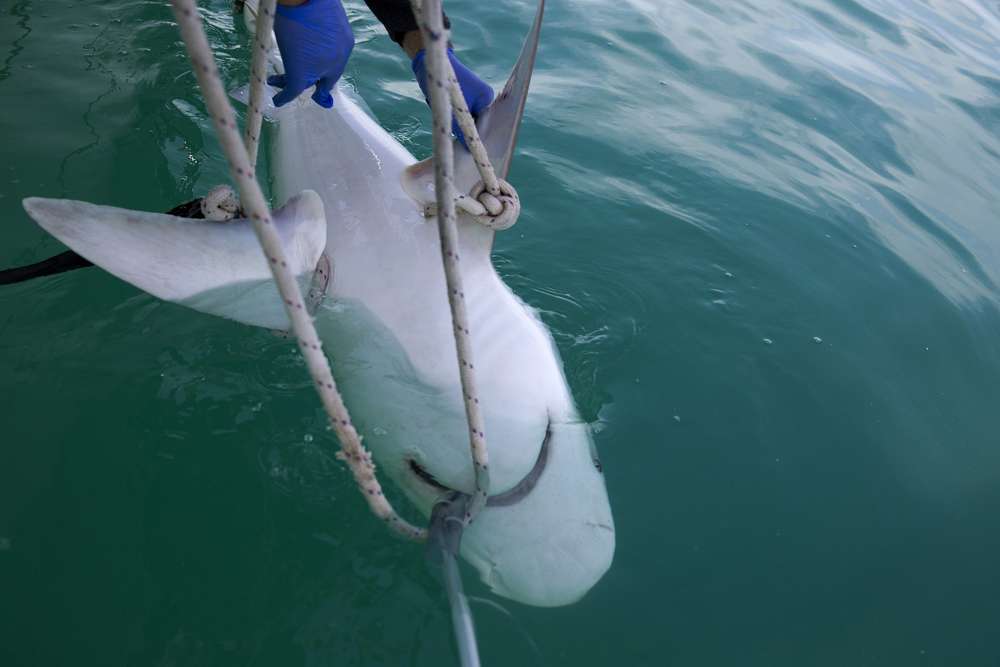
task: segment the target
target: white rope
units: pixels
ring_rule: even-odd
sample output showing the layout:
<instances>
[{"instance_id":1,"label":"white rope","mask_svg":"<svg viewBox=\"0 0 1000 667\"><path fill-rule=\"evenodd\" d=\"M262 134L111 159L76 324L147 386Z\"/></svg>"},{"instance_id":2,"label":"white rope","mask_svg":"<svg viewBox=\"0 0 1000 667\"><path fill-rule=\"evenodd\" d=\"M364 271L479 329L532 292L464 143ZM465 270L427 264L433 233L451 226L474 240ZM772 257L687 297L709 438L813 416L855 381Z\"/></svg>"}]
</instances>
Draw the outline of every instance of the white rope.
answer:
<instances>
[{"instance_id":1,"label":"white rope","mask_svg":"<svg viewBox=\"0 0 1000 667\"><path fill-rule=\"evenodd\" d=\"M462 132L469 150L473 157L486 191L496 197L500 195L500 187L498 179L485 147L479 136L478 131L450 62L446 57L446 67L445 74L447 78L449 95L455 117Z\"/></svg>"},{"instance_id":2,"label":"white rope","mask_svg":"<svg viewBox=\"0 0 1000 667\"><path fill-rule=\"evenodd\" d=\"M432 132L435 160L435 185L437 204L439 233L466 415L469 429L470 447L474 471L475 489L464 518L466 524L472 521L485 505L488 497L490 483L485 428L476 387L469 322L459 265L460 258L455 210L453 148L450 133L452 114L448 86L457 84L453 75L450 80L446 74L451 68L446 52L447 36L443 23L440 0L424 0L421 8L418 0L413 0L412 6L422 34L427 64L427 85L433 118ZM474 141L480 144L477 133L473 127Z\"/></svg>"},{"instance_id":3,"label":"white rope","mask_svg":"<svg viewBox=\"0 0 1000 667\"><path fill-rule=\"evenodd\" d=\"M520 212L520 200L516 191L506 180L499 180L500 196L496 197L486 191L486 187L483 181L478 182L472 189L469 195L457 194L455 198L455 206L469 215L473 220L487 228L496 231L502 231L508 229L516 223ZM437 202L425 205L424 212L425 217L433 217L437 215Z\"/></svg>"},{"instance_id":4,"label":"white rope","mask_svg":"<svg viewBox=\"0 0 1000 667\"><path fill-rule=\"evenodd\" d=\"M341 446L338 458L347 464L371 510L400 535L419 540L426 539L426 531L410 524L399 516L385 497L375 475L375 467L369 452L363 447L337 388L311 318L308 313L297 283L288 267L282 246L247 152L241 140L233 111L228 101L194 0L171 0L176 18L221 145L226 156L245 212L250 217L282 298L305 361Z\"/></svg>"},{"instance_id":5,"label":"white rope","mask_svg":"<svg viewBox=\"0 0 1000 667\"><path fill-rule=\"evenodd\" d=\"M256 26L252 49L250 85L248 104L248 114L244 134L244 141L251 168L255 170L256 166L262 121L262 102L267 66L267 58L270 48L276 0L260 0L255 20Z\"/></svg>"},{"instance_id":6,"label":"white rope","mask_svg":"<svg viewBox=\"0 0 1000 667\"><path fill-rule=\"evenodd\" d=\"M200 209L204 219L219 222L225 222L235 219L240 212L239 198L229 185L218 185L209 190L200 201Z\"/></svg>"},{"instance_id":7,"label":"white rope","mask_svg":"<svg viewBox=\"0 0 1000 667\"><path fill-rule=\"evenodd\" d=\"M520 201L516 191L511 184L497 176L484 144L481 140L476 126L450 62L446 58L448 86L454 114L481 178L480 182L474 186L467 197L463 197L463 201L473 201L483 206L484 212L478 213L465 209L477 223L494 230L501 231L510 228L516 222L520 212Z\"/></svg>"}]
</instances>

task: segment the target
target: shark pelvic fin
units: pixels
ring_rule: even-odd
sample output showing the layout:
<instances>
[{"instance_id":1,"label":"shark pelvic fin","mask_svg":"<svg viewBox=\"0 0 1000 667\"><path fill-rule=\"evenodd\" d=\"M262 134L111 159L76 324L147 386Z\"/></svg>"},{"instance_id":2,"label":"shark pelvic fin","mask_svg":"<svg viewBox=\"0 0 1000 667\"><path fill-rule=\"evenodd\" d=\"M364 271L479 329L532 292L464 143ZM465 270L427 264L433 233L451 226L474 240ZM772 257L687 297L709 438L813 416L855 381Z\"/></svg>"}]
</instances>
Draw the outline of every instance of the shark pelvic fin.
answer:
<instances>
[{"instance_id":1,"label":"shark pelvic fin","mask_svg":"<svg viewBox=\"0 0 1000 667\"><path fill-rule=\"evenodd\" d=\"M258 243L250 219L239 219L228 222L215 222L119 208L63 199L28 198L23 201L25 210L38 224L82 257L127 282L161 299L185 305L198 311L231 319L247 324L275 329L288 329L288 321L264 255ZM322 202L315 192L306 190L292 198L272 216L283 243L289 269L307 286L323 256L327 230Z\"/></svg>"}]
</instances>

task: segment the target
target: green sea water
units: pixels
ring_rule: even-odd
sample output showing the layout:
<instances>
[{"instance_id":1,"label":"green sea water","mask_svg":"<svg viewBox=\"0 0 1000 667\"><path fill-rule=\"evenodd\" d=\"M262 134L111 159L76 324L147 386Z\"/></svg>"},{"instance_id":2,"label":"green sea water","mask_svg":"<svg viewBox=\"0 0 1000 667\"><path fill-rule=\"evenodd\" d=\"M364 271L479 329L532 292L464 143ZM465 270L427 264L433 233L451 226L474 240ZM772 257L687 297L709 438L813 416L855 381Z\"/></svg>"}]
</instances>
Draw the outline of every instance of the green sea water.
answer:
<instances>
[{"instance_id":1,"label":"green sea water","mask_svg":"<svg viewBox=\"0 0 1000 667\"><path fill-rule=\"evenodd\" d=\"M983 0L552 0L511 177L526 207L517 228L497 236L495 262L504 278L552 329L583 417L594 425L617 526L617 553L611 570L579 604L540 610L495 598L466 570L485 665L996 666L1000 652L1000 4ZM369 515L341 464L297 352L287 340L161 302L94 268L0 289L0 665L309 665L456 665L441 582L417 547L395 540ZM25 196L68 197L158 212L192 199L227 176L167 3L129 0L95 3L0 0L0 267L35 262L64 249L23 214ZM346 75L383 125L420 158L429 154L428 116L405 59L359 1L347 2L358 43ZM496 85L503 81L532 18L534 2L447 1L459 57ZM246 80L247 36L224 0L201 3L227 85Z\"/></svg>"}]
</instances>

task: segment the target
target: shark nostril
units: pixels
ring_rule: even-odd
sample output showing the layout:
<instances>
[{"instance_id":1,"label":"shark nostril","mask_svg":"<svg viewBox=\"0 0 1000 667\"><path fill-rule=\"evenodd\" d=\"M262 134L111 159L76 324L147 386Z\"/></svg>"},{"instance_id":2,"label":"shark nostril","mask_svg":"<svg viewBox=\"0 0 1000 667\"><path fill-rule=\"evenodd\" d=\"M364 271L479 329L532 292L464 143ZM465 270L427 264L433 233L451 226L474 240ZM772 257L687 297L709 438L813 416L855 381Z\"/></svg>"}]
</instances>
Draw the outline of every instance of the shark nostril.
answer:
<instances>
[{"instance_id":1,"label":"shark nostril","mask_svg":"<svg viewBox=\"0 0 1000 667\"><path fill-rule=\"evenodd\" d=\"M450 489L442 484L418 463L414 459L410 458L408 462L409 467L416 476L429 485L443 491L450 491Z\"/></svg>"}]
</instances>

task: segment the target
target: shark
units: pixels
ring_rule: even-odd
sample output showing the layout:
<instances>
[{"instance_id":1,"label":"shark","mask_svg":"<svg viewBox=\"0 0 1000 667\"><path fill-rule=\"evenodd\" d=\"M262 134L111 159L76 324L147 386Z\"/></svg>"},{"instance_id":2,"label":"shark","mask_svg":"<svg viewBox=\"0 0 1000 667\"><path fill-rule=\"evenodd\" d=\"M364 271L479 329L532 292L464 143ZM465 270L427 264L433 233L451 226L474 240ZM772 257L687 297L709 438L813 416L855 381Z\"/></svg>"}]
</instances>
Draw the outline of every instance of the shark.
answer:
<instances>
[{"instance_id":1,"label":"shark","mask_svg":"<svg viewBox=\"0 0 1000 667\"><path fill-rule=\"evenodd\" d=\"M275 201L285 202L272 214L287 254L288 266L309 294L314 321L351 414L378 466L425 517L447 493L472 493L475 485L436 220L425 215L425 205L433 200L433 158L419 161L370 115L362 101L343 83L334 92L334 109L315 106L307 95L269 113L271 162ZM485 508L464 531L459 553L495 594L529 605L551 607L577 602L600 580L613 561L616 533L602 469L590 428L577 412L553 338L536 313L501 280L491 260L495 232L461 215L459 219L459 252L490 461L491 494ZM61 199L27 198L23 207L33 220L84 259L160 299L257 327L287 331L289 322L248 219L218 222ZM536 57L544 9L542 0L506 85L476 122L499 177L508 175ZM456 143L455 187L467 193L479 179L470 155ZM246 0L243 14L252 30L257 2ZM280 71L280 55L274 48L269 58Z\"/></svg>"}]
</instances>

